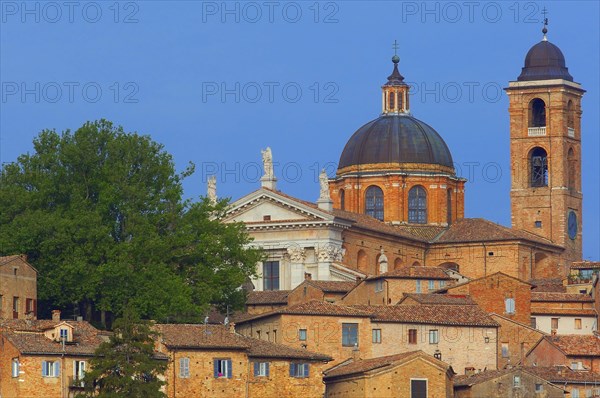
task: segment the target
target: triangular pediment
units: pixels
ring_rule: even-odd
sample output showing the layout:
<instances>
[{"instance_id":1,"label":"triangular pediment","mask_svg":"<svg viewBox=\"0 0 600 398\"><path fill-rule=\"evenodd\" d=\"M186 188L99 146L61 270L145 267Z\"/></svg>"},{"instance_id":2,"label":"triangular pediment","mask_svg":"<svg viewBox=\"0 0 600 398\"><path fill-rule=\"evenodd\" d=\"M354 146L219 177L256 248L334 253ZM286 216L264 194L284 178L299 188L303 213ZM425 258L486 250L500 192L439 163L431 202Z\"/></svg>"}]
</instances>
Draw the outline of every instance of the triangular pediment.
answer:
<instances>
[{"instance_id":1,"label":"triangular pediment","mask_svg":"<svg viewBox=\"0 0 600 398\"><path fill-rule=\"evenodd\" d=\"M310 203L267 189L260 189L233 202L230 207L224 220L226 222L243 222L247 224L258 223L270 224L283 223L308 222L322 222L333 221L335 217L330 213L322 210Z\"/></svg>"}]
</instances>

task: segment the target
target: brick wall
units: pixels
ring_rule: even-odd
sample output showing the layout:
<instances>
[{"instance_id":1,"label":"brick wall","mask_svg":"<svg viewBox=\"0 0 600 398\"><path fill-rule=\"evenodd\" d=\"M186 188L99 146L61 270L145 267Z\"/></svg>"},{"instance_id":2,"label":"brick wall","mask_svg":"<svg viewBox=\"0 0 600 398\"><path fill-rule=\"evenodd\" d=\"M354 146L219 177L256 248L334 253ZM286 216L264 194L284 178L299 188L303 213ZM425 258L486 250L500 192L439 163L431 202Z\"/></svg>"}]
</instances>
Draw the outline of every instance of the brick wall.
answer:
<instances>
[{"instance_id":1,"label":"brick wall","mask_svg":"<svg viewBox=\"0 0 600 398\"><path fill-rule=\"evenodd\" d=\"M18 311L16 315L20 319L25 319L28 310L27 305L33 306L34 313L36 313L37 299L37 273L31 266L22 259L19 258L0 266L0 318L13 318L13 298L18 296Z\"/></svg>"}]
</instances>

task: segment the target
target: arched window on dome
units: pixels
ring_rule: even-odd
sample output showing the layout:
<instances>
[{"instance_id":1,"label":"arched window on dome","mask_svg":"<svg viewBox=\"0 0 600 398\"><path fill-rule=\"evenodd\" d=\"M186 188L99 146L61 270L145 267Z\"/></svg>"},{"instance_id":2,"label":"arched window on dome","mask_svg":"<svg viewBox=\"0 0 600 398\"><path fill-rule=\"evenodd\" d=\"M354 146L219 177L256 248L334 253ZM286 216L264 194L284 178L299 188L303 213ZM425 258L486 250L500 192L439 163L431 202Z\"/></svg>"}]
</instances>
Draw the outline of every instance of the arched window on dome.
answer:
<instances>
[{"instance_id":1,"label":"arched window on dome","mask_svg":"<svg viewBox=\"0 0 600 398\"><path fill-rule=\"evenodd\" d=\"M427 195L425 189L421 186L415 186L409 191L408 200L408 222L418 224L427 224Z\"/></svg>"},{"instance_id":2,"label":"arched window on dome","mask_svg":"<svg viewBox=\"0 0 600 398\"><path fill-rule=\"evenodd\" d=\"M530 156L530 167L531 179L530 183L531 187L544 187L548 186L548 173L547 152L543 148L537 147L531 151Z\"/></svg>"},{"instance_id":3,"label":"arched window on dome","mask_svg":"<svg viewBox=\"0 0 600 398\"><path fill-rule=\"evenodd\" d=\"M383 191L377 186L374 185L367 188L365 195L365 214L373 217L381 221L385 220L384 219L384 198Z\"/></svg>"},{"instance_id":4,"label":"arched window on dome","mask_svg":"<svg viewBox=\"0 0 600 398\"><path fill-rule=\"evenodd\" d=\"M340 204L340 208L341 210L345 210L345 191L342 189L340 189L339 192Z\"/></svg>"},{"instance_id":5,"label":"arched window on dome","mask_svg":"<svg viewBox=\"0 0 600 398\"><path fill-rule=\"evenodd\" d=\"M535 98L530 102L529 109L529 127L546 127L546 109L545 102L539 98Z\"/></svg>"}]
</instances>

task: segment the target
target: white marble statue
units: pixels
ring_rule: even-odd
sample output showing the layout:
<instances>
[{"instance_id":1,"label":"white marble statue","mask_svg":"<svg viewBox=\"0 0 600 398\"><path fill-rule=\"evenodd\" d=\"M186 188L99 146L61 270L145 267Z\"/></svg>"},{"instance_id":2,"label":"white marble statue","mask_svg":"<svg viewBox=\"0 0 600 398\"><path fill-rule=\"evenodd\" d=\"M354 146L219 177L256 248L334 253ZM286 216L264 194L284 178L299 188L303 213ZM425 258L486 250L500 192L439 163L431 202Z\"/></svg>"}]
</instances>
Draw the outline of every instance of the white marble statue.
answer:
<instances>
[{"instance_id":1,"label":"white marble statue","mask_svg":"<svg viewBox=\"0 0 600 398\"><path fill-rule=\"evenodd\" d=\"M264 178L272 179L274 177L273 164L272 152L270 147L265 148L267 149L261 151L262 155L263 164L264 172Z\"/></svg>"},{"instance_id":2,"label":"white marble statue","mask_svg":"<svg viewBox=\"0 0 600 398\"><path fill-rule=\"evenodd\" d=\"M380 274L382 274L388 272L388 259L384 252L384 250L385 249L381 248L380 252L379 261L378 259L379 264L379 268Z\"/></svg>"},{"instance_id":3,"label":"white marble statue","mask_svg":"<svg viewBox=\"0 0 600 398\"><path fill-rule=\"evenodd\" d=\"M207 187L207 196L213 205L217 203L216 179L216 175L213 175L208 178Z\"/></svg>"},{"instance_id":4,"label":"white marble statue","mask_svg":"<svg viewBox=\"0 0 600 398\"><path fill-rule=\"evenodd\" d=\"M328 179L325 169L323 169L320 174L319 176L320 188L320 195L319 199L330 199L330 195Z\"/></svg>"}]
</instances>

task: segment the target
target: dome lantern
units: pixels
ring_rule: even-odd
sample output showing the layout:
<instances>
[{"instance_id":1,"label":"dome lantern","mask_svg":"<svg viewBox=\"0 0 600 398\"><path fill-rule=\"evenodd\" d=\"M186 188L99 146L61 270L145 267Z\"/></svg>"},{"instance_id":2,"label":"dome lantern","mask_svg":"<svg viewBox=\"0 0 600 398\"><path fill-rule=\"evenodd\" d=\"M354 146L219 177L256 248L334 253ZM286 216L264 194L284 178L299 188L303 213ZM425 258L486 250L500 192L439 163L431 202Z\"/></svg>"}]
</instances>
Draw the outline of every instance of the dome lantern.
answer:
<instances>
[{"instance_id":1,"label":"dome lantern","mask_svg":"<svg viewBox=\"0 0 600 398\"><path fill-rule=\"evenodd\" d=\"M392 73L388 78L388 80L382 87L382 112L384 115L391 114L409 114L409 86L404 81L404 77L400 74L398 69L399 57L397 54L398 45L396 40L393 46L395 53L392 59L394 66Z\"/></svg>"}]
</instances>

